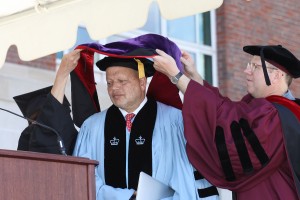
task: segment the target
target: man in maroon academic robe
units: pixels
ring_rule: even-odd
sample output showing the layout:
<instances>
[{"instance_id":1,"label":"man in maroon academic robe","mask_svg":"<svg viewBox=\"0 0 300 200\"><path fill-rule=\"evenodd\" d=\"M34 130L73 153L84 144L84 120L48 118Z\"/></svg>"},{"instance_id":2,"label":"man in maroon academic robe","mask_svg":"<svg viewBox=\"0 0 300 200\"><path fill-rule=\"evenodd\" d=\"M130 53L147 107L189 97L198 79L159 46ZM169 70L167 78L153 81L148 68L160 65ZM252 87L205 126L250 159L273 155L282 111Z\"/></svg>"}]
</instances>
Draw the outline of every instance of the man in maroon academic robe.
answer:
<instances>
[{"instance_id":1,"label":"man in maroon academic robe","mask_svg":"<svg viewBox=\"0 0 300 200\"><path fill-rule=\"evenodd\" d=\"M235 198L240 200L259 199L267 200L282 199L299 199L300 183L300 110L299 101L293 97L288 88L293 78L300 78L300 61L288 50L279 45L277 46L245 46L244 51L254 56L244 71L246 77L248 94L240 101L235 102L220 94L218 88L213 87L203 80L201 76L197 73L191 58L187 53L183 53L181 60L185 67L185 76L180 72L172 57L157 49L159 56L154 57L154 67L168 76L184 94L183 114L187 144L187 153L192 164L207 180L218 187L225 188L232 190Z\"/></svg>"}]
</instances>

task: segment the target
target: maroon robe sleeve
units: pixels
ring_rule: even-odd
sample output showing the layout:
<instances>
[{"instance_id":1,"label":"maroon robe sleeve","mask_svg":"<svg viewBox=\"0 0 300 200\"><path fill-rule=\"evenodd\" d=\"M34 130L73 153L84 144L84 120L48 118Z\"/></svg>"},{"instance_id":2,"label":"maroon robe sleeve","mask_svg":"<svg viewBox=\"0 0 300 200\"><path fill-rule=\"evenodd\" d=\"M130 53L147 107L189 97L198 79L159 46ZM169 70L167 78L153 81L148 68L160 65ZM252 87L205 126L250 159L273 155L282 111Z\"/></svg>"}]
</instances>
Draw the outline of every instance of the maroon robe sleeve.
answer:
<instances>
[{"instance_id":1,"label":"maroon robe sleeve","mask_svg":"<svg viewBox=\"0 0 300 200\"><path fill-rule=\"evenodd\" d=\"M280 165L286 160L281 127L277 125L280 123L277 111L272 104L264 99L254 99L247 96L241 101L234 102L227 98L222 96L217 89L205 82L203 86L191 80L189 84L184 97L183 111L185 134L187 141L187 152L190 160L193 165L200 173L213 184L219 187L226 188L235 191L244 191L252 187L265 179L277 170ZM245 172L240 159L235 142L236 134L231 130L234 123L238 124L243 118L249 125L267 157L267 162L263 165L258 158L257 153L251 145L243 133L241 133L253 170L248 173ZM224 138L232 169L235 177L231 180L227 180L224 170L221 163L216 140L216 131L217 127L223 130Z\"/></svg>"}]
</instances>

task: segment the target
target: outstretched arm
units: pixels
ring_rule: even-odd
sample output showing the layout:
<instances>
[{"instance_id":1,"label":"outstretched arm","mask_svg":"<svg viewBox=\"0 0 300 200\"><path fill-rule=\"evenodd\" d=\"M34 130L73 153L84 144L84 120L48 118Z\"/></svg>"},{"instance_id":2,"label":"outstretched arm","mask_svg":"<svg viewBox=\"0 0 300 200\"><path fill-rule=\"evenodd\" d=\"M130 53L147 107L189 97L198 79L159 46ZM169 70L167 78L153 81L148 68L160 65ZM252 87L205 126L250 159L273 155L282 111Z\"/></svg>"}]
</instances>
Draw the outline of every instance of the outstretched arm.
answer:
<instances>
[{"instance_id":1,"label":"outstretched arm","mask_svg":"<svg viewBox=\"0 0 300 200\"><path fill-rule=\"evenodd\" d=\"M51 93L61 104L63 101L64 96L65 92L65 89L68 79L70 73L74 70L77 65L78 61L80 57L80 53L81 49L77 49L63 56L60 66L57 72L54 84L51 91Z\"/></svg>"},{"instance_id":2,"label":"outstretched arm","mask_svg":"<svg viewBox=\"0 0 300 200\"><path fill-rule=\"evenodd\" d=\"M189 83L191 79L192 79L203 85L203 80L201 76L197 72L195 66L194 68L194 63L191 57L185 52L183 52L183 57L182 55L181 60L185 67L185 74L180 78L178 83L177 86L182 93L184 94ZM175 76L179 71L179 70L174 59L163 51L157 49L156 51L159 55L154 57L153 59L154 61L154 65L153 65L156 70L164 74L170 78L171 76Z\"/></svg>"},{"instance_id":3,"label":"outstretched arm","mask_svg":"<svg viewBox=\"0 0 300 200\"><path fill-rule=\"evenodd\" d=\"M203 85L203 80L201 76L197 71L194 61L191 56L187 52L183 51L182 52L182 57L180 59L184 66L184 74L189 78Z\"/></svg>"}]
</instances>

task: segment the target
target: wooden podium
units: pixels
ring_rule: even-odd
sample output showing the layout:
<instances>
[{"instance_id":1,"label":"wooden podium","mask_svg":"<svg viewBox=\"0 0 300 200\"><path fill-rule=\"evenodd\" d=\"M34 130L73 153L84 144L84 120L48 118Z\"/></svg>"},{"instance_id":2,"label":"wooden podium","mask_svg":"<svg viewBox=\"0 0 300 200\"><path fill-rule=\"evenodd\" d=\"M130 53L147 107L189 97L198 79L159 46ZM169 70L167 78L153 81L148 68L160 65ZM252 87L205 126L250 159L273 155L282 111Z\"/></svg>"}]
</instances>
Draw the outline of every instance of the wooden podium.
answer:
<instances>
[{"instance_id":1,"label":"wooden podium","mask_svg":"<svg viewBox=\"0 0 300 200\"><path fill-rule=\"evenodd\" d=\"M0 149L0 199L3 200L96 200L95 189L95 166L99 162L85 158L84 158L51 154L30 152L21 151L3 150Z\"/></svg>"}]
</instances>

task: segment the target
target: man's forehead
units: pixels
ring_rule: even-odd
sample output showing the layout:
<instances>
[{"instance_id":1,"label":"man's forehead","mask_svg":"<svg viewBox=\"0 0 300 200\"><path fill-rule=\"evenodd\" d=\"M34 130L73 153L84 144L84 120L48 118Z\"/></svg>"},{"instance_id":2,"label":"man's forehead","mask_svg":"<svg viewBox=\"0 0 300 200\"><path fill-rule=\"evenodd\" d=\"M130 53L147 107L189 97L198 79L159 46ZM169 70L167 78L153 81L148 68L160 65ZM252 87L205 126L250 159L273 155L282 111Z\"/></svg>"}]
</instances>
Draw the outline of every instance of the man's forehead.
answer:
<instances>
[{"instance_id":1,"label":"man's forehead","mask_svg":"<svg viewBox=\"0 0 300 200\"><path fill-rule=\"evenodd\" d=\"M254 55L253 57L252 55L251 62L251 63L260 64L261 64L261 60L260 56L258 56Z\"/></svg>"},{"instance_id":2,"label":"man's forehead","mask_svg":"<svg viewBox=\"0 0 300 200\"><path fill-rule=\"evenodd\" d=\"M261 61L261 57L256 55L254 55L253 57L252 55L251 63L256 64L261 66L262 65ZM266 65L267 66L269 66L276 67L274 66L270 63L267 61L265 61Z\"/></svg>"},{"instance_id":3,"label":"man's forehead","mask_svg":"<svg viewBox=\"0 0 300 200\"><path fill-rule=\"evenodd\" d=\"M131 71L130 72L132 71L133 72L137 72L138 71L127 67L115 65L114 65L112 66L111 66L106 69L106 73L110 71L119 72Z\"/></svg>"},{"instance_id":4,"label":"man's forehead","mask_svg":"<svg viewBox=\"0 0 300 200\"><path fill-rule=\"evenodd\" d=\"M107 76L114 75L126 76L130 74L137 75L138 75L138 72L135 70L127 67L119 66L110 66L110 67L106 69L106 74Z\"/></svg>"}]
</instances>

